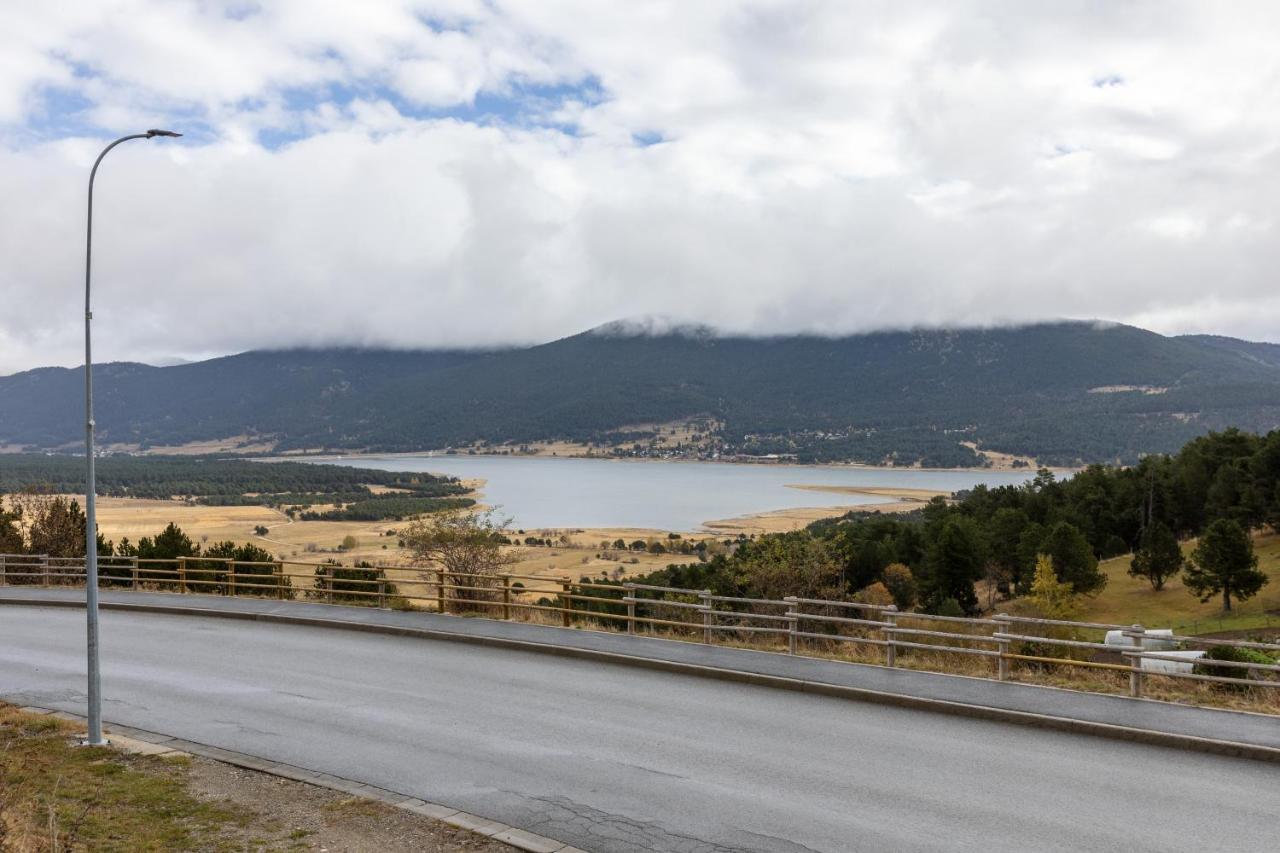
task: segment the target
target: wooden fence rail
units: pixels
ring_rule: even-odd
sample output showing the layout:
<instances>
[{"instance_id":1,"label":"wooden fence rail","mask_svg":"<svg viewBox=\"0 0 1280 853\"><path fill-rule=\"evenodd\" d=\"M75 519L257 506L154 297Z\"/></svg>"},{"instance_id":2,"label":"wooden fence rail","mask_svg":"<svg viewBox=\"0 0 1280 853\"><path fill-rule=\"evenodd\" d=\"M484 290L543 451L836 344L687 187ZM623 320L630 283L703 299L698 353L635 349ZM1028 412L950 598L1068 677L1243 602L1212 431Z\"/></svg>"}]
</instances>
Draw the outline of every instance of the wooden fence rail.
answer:
<instances>
[{"instance_id":1,"label":"wooden fence rail","mask_svg":"<svg viewBox=\"0 0 1280 853\"><path fill-rule=\"evenodd\" d=\"M918 652L992 659L996 681L1010 679L1013 664L1105 670L1128 674L1130 696L1140 697L1150 678L1178 679L1268 690L1280 687L1280 665L1251 661L1194 659L1172 652L1218 646L1252 650L1276 657L1280 644L1153 633L1141 626L1069 621L1000 614L986 619L898 611L896 606L793 597L778 600L716 595L709 591L624 582L613 584L534 575L454 572L436 567L374 565L358 567L292 561L248 562L224 558L186 557L170 560L104 557L99 559L100 582L104 588L310 600L336 605L426 610L507 620L553 620L559 625L697 641L708 644L731 641L798 655L822 657L828 648L863 647L889 667L902 666L902 655ZM85 559L0 553L0 587L20 585L48 587L84 584ZM1100 631L1118 632L1127 642L1121 645L1085 638Z\"/></svg>"}]
</instances>

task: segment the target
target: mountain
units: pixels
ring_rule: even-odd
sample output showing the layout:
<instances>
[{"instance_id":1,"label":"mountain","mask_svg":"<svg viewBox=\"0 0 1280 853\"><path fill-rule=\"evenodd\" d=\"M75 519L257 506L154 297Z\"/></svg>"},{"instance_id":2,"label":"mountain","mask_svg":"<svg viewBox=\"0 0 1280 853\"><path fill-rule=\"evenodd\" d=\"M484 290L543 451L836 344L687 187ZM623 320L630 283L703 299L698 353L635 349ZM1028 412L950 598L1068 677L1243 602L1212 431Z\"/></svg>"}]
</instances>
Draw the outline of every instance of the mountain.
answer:
<instances>
[{"instance_id":1,"label":"mountain","mask_svg":"<svg viewBox=\"0 0 1280 853\"><path fill-rule=\"evenodd\" d=\"M1213 337L1168 337L1124 325L1071 322L1008 328L880 332L842 337L797 336L765 338L721 336L701 327L653 331L615 324L540 346L493 351L399 351L338 349L258 351L170 368L118 363L95 368L96 416L102 441L146 446L249 435L276 441L278 449L317 448L393 451L559 439L600 441L619 428L701 417L717 422L722 451L753 454L789 453L803 460L842 460L953 465L981 462L971 448L1032 456L1051 464L1134 459L1143 452L1174 450L1195 435L1229 426L1264 431L1280 425L1280 364L1271 345ZM0 443L57 449L81 440L83 374L78 370L45 368L0 378Z\"/></svg>"},{"instance_id":2,"label":"mountain","mask_svg":"<svg viewBox=\"0 0 1280 853\"><path fill-rule=\"evenodd\" d=\"M1180 339L1228 352L1232 352L1259 363L1276 367L1280 367L1280 344L1246 341L1228 337L1207 335L1187 335Z\"/></svg>"}]
</instances>

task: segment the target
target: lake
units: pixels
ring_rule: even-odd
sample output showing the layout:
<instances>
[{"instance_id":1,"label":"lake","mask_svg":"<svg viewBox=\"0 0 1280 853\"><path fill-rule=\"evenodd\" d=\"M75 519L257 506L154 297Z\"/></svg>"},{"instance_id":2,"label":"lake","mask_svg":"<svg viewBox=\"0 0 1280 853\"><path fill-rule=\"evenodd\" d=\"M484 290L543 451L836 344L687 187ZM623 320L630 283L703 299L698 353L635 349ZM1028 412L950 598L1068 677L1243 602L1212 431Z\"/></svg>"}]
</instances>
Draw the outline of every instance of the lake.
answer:
<instances>
[{"instance_id":1,"label":"lake","mask_svg":"<svg viewBox=\"0 0 1280 853\"><path fill-rule=\"evenodd\" d=\"M886 497L811 491L787 487L791 485L809 485L906 488L953 491L980 484L997 485L1023 483L1035 473L970 470L931 470L766 464L733 464L684 461L633 461L572 458L441 455L416 455L329 457L320 461L395 472L424 472L485 480L484 502L501 507L502 515L512 517L514 526L528 529L562 527L631 527L681 531L695 531L707 522L781 509L846 505L872 506L894 500Z\"/></svg>"}]
</instances>

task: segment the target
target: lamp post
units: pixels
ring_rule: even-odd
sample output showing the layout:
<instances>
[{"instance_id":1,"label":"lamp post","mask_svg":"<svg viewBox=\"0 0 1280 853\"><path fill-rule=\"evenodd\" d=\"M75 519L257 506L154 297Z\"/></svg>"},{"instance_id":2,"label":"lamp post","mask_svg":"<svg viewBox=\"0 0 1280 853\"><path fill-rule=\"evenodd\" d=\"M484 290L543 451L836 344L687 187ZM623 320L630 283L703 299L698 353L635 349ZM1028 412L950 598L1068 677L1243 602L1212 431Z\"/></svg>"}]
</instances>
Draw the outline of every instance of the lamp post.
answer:
<instances>
[{"instance_id":1,"label":"lamp post","mask_svg":"<svg viewBox=\"0 0 1280 853\"><path fill-rule=\"evenodd\" d=\"M159 137L178 137L182 135L168 130L152 129L142 133L124 136L109 144L100 154L94 164L89 178L85 281L85 400L86 422L86 593L88 669L88 726L87 745L101 745L105 743L102 733L98 623L98 580L96 520L96 492L94 442L95 424L93 414L92 386L91 327L92 316L90 297L93 208L93 187L98 168L103 159L113 148L129 140Z\"/></svg>"}]
</instances>

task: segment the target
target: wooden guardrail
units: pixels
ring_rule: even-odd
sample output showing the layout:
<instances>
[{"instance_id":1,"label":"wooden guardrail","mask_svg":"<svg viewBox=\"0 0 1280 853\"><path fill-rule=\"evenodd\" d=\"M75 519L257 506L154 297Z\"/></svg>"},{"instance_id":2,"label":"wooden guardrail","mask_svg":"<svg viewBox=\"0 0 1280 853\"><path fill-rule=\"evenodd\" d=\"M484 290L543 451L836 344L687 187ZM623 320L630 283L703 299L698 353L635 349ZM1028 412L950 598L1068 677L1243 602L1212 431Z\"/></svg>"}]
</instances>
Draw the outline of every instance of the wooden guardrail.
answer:
<instances>
[{"instance_id":1,"label":"wooden guardrail","mask_svg":"<svg viewBox=\"0 0 1280 853\"><path fill-rule=\"evenodd\" d=\"M1092 669L1128 675L1130 696L1140 697L1149 678L1167 678L1271 690L1280 687L1280 665L1259 662L1195 659L1173 653L1222 646L1253 650L1280 658L1280 644L1152 633L1142 626L1044 619L1004 614L981 619L898 611L893 605L788 597L780 600L716 595L710 590L685 589L628 582L603 583L527 574L452 572L444 568L382 565L354 567L292 561L246 562L223 558L189 557L166 560L100 557L100 584L105 588L310 600L339 605L424 610L661 636L713 644L736 644L809 656L840 656L836 648L861 649L865 660L891 667L902 665L902 656L923 653L945 659L953 655L993 661L985 676L1007 681L1014 665ZM85 582L84 558L0 554L0 585L77 586ZM1101 642L1088 636L1111 631L1127 639L1127 645ZM1163 670L1146 662L1173 663Z\"/></svg>"}]
</instances>

